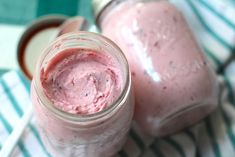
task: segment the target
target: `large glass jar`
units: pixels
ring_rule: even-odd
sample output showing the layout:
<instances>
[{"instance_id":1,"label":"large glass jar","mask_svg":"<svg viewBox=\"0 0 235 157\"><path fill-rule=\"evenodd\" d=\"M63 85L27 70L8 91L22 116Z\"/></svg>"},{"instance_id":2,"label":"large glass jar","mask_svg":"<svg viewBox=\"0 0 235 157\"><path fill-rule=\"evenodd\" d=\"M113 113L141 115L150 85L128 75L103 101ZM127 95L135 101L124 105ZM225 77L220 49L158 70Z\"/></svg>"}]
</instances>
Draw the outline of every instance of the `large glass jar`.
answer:
<instances>
[{"instance_id":1,"label":"large glass jar","mask_svg":"<svg viewBox=\"0 0 235 157\"><path fill-rule=\"evenodd\" d=\"M199 121L205 117L216 108L218 101L218 85L215 73L211 68L201 49L198 45L190 29L180 11L168 1L164 0L108 0L104 1L94 0L93 5L97 24L100 28L102 33L114 41L122 49L128 60L132 74L133 86L134 86L136 102L135 118L139 125L148 133L155 136L161 136L173 133L193 124Z\"/></svg>"},{"instance_id":2,"label":"large glass jar","mask_svg":"<svg viewBox=\"0 0 235 157\"><path fill-rule=\"evenodd\" d=\"M131 82L128 68L128 64L124 55L116 45L105 37L93 33L83 32L78 33L73 33L64 35L56 39L44 52L40 58L37 65L36 72L33 79L31 87L32 101L34 108L40 134L45 147L53 157L109 157L115 154L123 145L125 141L127 133L130 127L133 115L134 106L133 97L131 93ZM56 55L61 53L70 48L77 48L93 50L98 53L100 52L110 54L120 65L121 73L123 80L123 88L120 95L115 102L106 109L93 114L85 115L74 114L65 112L55 107L50 99L45 95L41 81L42 74L48 66L50 62Z\"/></svg>"}]
</instances>

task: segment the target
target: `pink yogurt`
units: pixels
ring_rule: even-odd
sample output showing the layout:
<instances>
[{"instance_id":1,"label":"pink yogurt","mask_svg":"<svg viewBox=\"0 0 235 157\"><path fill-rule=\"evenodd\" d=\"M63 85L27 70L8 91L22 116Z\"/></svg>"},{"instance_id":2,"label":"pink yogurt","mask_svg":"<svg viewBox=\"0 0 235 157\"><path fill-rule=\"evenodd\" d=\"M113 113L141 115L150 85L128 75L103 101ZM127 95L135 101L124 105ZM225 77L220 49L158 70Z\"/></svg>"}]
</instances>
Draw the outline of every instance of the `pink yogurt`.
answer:
<instances>
[{"instance_id":1,"label":"pink yogurt","mask_svg":"<svg viewBox=\"0 0 235 157\"><path fill-rule=\"evenodd\" d=\"M119 66L112 57L108 56L105 54L94 52L92 50L76 49L68 49L60 53L51 60L49 65L46 71L41 71L41 80L44 91L46 95L53 103L56 107L66 112L75 114L84 115L93 114L101 111L105 109L113 103L120 96L123 86L121 74Z\"/></svg>"},{"instance_id":2,"label":"pink yogurt","mask_svg":"<svg viewBox=\"0 0 235 157\"><path fill-rule=\"evenodd\" d=\"M143 130L152 135L157 136L162 136L176 132L197 122L204 118L215 109L218 103L218 85L215 73L211 68L206 58L198 45L185 20L181 13L171 4L167 1L149 1L145 2L134 0L123 1L115 5L114 0L103 11L98 17L97 21L104 35L116 42L124 52L129 62L132 75L135 92L136 103L135 118Z\"/></svg>"},{"instance_id":3,"label":"pink yogurt","mask_svg":"<svg viewBox=\"0 0 235 157\"><path fill-rule=\"evenodd\" d=\"M130 128L133 115L134 106L133 97L131 93L131 85L128 65L125 57L117 46L112 42L106 38L96 34L87 32L81 32L77 33L67 34L56 39L45 51L39 60L32 84L31 93L40 135L45 146L52 157L110 157L119 151L125 142L127 133Z\"/></svg>"}]
</instances>

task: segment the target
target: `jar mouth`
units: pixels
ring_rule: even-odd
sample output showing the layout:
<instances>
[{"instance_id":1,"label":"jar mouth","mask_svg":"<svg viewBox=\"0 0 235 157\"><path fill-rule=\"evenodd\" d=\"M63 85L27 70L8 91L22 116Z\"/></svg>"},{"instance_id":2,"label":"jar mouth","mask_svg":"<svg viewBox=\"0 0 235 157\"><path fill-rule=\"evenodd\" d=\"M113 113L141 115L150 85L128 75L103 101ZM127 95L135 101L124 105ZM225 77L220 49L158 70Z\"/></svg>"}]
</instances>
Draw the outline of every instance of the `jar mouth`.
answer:
<instances>
[{"instance_id":1,"label":"jar mouth","mask_svg":"<svg viewBox=\"0 0 235 157\"><path fill-rule=\"evenodd\" d=\"M95 121L101 118L104 118L108 114L113 113L121 107L125 102L127 100L128 94L130 91L131 85L129 67L127 60L124 54L121 50L114 42L107 38L101 35L95 33L83 31L79 31L81 32L72 33L68 33L61 36L55 39L50 45L50 46L45 49L41 55L39 60L38 61L36 67L35 76L33 80L33 84L35 88L35 90L42 105L52 112L55 116L66 121L75 122L75 123L90 122ZM58 49L58 46L61 46L61 41L65 41L67 38L67 41L70 37L70 39L79 40L76 42L83 42L86 40L90 42L100 42L98 43L105 45L103 46L108 46L116 52L119 53L120 58L124 67L125 71L123 72L125 76L123 79L124 86L119 96L115 101L106 108L103 110L96 113L89 114L85 115L74 114L72 113L66 112L58 108L54 105L53 104L44 93L40 78L41 78L41 67L47 57L48 57L50 51L51 52L54 48ZM75 47L71 47L73 48L84 48L86 47L81 47L81 45L77 46L71 45ZM64 48L63 50L59 50L57 51L62 51L68 48ZM52 58L55 56L49 56L50 57ZM92 49L87 47L87 49Z\"/></svg>"}]
</instances>

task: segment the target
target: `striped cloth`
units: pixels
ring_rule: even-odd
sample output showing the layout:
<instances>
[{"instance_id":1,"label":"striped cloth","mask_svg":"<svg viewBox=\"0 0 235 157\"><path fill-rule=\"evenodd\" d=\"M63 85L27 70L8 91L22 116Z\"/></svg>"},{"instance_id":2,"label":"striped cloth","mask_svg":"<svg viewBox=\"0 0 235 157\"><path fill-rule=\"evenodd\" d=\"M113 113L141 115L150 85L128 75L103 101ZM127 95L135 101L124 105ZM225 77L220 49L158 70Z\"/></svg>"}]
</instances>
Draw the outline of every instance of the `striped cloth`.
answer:
<instances>
[{"instance_id":1,"label":"striped cloth","mask_svg":"<svg viewBox=\"0 0 235 157\"><path fill-rule=\"evenodd\" d=\"M123 157L199 157L235 157L235 61L231 60L235 56L234 46L235 46L235 0L171 0L183 13L185 16L206 54L213 64L214 69L218 72L221 90L220 101L218 109L203 121L177 134L163 138L153 138L142 134L133 121L133 126L129 133L128 139L126 144L116 156ZM12 131L27 107L30 103L29 90L29 82L27 82L19 71L12 71L5 74L0 79L0 149L4 142ZM14 157L47 157L49 156L42 144L33 118L28 126L25 130L12 155ZM226 63L231 59L230 65Z\"/></svg>"}]
</instances>

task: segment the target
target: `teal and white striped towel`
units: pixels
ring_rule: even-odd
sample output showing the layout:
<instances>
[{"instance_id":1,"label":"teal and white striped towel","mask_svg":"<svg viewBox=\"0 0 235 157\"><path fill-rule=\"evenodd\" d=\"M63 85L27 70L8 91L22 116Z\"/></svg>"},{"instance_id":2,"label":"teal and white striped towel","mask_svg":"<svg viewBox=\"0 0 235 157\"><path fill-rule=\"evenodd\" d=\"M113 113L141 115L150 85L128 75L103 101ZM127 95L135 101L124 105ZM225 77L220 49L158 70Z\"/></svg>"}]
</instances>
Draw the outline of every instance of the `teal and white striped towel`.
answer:
<instances>
[{"instance_id":1,"label":"teal and white striped towel","mask_svg":"<svg viewBox=\"0 0 235 157\"><path fill-rule=\"evenodd\" d=\"M123 149L119 152L117 156L126 157L136 157L140 156L148 157L152 157L156 156L161 157L200 157L198 156L213 157L217 156L232 157L235 155L235 133L234 129L235 123L235 106L228 99L233 97L228 91L232 89L227 81L227 88L222 88L223 94L222 101L218 110L205 120L202 122L178 134L164 138L154 139L141 133L137 128L133 126L129 134L128 140ZM4 145L4 142L12 131L27 107L30 103L29 90L29 83L25 80L20 72L14 71L5 74L0 80L0 103L1 101L0 110L0 146ZM49 156L44 148L35 125L34 117L28 126L25 130L12 155L14 157L22 156L25 157L47 157ZM228 78L224 78L220 80L228 80ZM221 85L226 84L222 82Z\"/></svg>"},{"instance_id":2,"label":"teal and white striped towel","mask_svg":"<svg viewBox=\"0 0 235 157\"><path fill-rule=\"evenodd\" d=\"M175 135L163 138L151 138L141 133L137 128L133 126L129 134L128 140L123 149L119 152L117 156L126 157L136 157L140 156L147 157L229 157L235 157L235 60L224 70L225 72L219 76L221 85L221 102L217 110L202 122ZM232 50L235 45L235 0L171 0L184 14L196 36L204 49L206 54L214 64L215 70L218 70L233 55ZM27 107L30 103L29 90L29 84L18 71L13 71L4 75L0 80L0 148L9 135L12 131ZM25 130L12 155L14 157L46 157L50 156L46 152L41 141L33 119Z\"/></svg>"}]
</instances>

